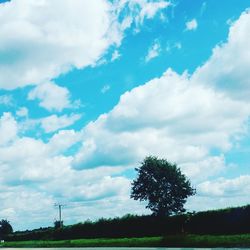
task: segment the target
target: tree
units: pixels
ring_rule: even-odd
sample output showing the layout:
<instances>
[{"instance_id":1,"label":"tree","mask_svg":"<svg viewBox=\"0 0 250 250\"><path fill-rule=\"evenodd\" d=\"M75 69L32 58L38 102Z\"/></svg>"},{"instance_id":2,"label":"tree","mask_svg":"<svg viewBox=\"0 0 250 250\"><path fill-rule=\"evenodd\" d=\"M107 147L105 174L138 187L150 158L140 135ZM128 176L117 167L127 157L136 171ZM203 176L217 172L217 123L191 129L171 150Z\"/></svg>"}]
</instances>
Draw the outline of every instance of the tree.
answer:
<instances>
[{"instance_id":1,"label":"tree","mask_svg":"<svg viewBox=\"0 0 250 250\"><path fill-rule=\"evenodd\" d=\"M0 222L0 238L13 232L13 229L9 221L2 219Z\"/></svg>"},{"instance_id":2,"label":"tree","mask_svg":"<svg viewBox=\"0 0 250 250\"><path fill-rule=\"evenodd\" d=\"M54 222L54 225L55 229L62 228L63 226L63 221L57 220Z\"/></svg>"},{"instance_id":3,"label":"tree","mask_svg":"<svg viewBox=\"0 0 250 250\"><path fill-rule=\"evenodd\" d=\"M164 159L159 159L156 157L150 156L145 158L141 164L140 168L135 169L138 173L137 179L132 182L131 197L136 200L143 201L148 201L146 208L148 208L152 211L154 215L161 216L168 216L173 214L177 214L185 211L184 206L186 199L190 196L194 195L196 191L191 187L191 183L176 165L171 163Z\"/></svg>"}]
</instances>

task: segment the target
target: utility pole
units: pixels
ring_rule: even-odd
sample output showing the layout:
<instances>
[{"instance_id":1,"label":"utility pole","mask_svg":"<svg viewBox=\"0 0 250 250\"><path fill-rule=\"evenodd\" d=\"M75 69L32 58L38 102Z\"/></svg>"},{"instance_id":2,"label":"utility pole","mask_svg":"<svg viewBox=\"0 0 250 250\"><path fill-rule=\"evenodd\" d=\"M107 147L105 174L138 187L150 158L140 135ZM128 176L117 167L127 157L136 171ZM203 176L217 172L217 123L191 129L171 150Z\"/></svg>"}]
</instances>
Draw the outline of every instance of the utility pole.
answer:
<instances>
[{"instance_id":1,"label":"utility pole","mask_svg":"<svg viewBox=\"0 0 250 250\"><path fill-rule=\"evenodd\" d=\"M56 203L55 206L58 207L59 215L59 227L60 229L63 225L62 216L62 207L66 205L64 205L59 203Z\"/></svg>"}]
</instances>

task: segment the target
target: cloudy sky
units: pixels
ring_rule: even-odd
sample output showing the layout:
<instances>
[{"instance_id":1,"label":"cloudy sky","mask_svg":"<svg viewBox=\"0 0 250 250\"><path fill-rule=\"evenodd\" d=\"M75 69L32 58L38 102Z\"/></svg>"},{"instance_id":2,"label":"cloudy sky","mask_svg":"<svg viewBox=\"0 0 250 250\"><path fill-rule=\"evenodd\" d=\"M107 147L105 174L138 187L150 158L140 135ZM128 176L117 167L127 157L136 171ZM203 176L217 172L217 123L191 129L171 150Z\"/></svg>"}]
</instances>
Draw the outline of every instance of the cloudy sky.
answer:
<instances>
[{"instance_id":1,"label":"cloudy sky","mask_svg":"<svg viewBox=\"0 0 250 250\"><path fill-rule=\"evenodd\" d=\"M195 211L250 204L250 131L250 18L250 1L222 0L93 0L17 0L0 1L0 206L0 218L7 218L16 230L29 229L45 226L51 226L58 217L55 202L67 205L63 209L63 218L66 225L90 219L119 216L129 213L139 214L148 213L140 203L129 199L131 181L135 176L134 168L139 166L145 156L154 155L176 163L190 179L197 191L197 195L189 199L186 206L189 211Z\"/></svg>"}]
</instances>

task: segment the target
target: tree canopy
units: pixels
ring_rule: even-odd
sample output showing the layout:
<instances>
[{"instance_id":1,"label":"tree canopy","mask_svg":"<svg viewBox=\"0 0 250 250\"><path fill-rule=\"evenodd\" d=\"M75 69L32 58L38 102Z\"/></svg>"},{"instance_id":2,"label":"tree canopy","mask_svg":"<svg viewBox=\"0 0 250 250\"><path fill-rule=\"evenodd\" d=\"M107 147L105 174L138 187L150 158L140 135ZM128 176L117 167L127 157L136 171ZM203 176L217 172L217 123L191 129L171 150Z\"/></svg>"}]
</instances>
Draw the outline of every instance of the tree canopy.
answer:
<instances>
[{"instance_id":1,"label":"tree canopy","mask_svg":"<svg viewBox=\"0 0 250 250\"><path fill-rule=\"evenodd\" d=\"M0 222L0 237L8 234L12 233L13 231L12 227L9 221L7 220L2 219Z\"/></svg>"},{"instance_id":2,"label":"tree canopy","mask_svg":"<svg viewBox=\"0 0 250 250\"><path fill-rule=\"evenodd\" d=\"M187 178L176 165L171 163L164 159L158 159L157 157L149 156L144 159L140 167L135 169L138 173L137 177L132 183L131 198L141 201L148 201L146 208L149 208L153 213L155 215L159 216L177 214L185 211L184 205L188 197L195 194L195 189L191 187L191 183Z\"/></svg>"}]
</instances>

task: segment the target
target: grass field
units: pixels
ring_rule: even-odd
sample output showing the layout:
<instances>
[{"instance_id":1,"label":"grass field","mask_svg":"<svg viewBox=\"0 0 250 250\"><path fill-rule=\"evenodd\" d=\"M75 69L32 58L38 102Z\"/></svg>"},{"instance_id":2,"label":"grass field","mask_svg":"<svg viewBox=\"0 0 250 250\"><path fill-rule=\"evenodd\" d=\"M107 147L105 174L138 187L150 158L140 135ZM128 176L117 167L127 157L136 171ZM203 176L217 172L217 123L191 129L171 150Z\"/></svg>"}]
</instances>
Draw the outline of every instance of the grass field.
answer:
<instances>
[{"instance_id":1,"label":"grass field","mask_svg":"<svg viewBox=\"0 0 250 250\"><path fill-rule=\"evenodd\" d=\"M41 240L33 241L26 241L6 242L0 245L3 247L98 247L105 246L103 247L110 246L110 247L115 246L158 246L161 241L162 241L162 237L149 237L147 238L132 238L110 239L83 239L71 240L49 241L39 241Z\"/></svg>"},{"instance_id":2,"label":"grass field","mask_svg":"<svg viewBox=\"0 0 250 250\"><path fill-rule=\"evenodd\" d=\"M162 237L129 238L109 239L84 239L72 240L50 241L26 241L6 242L0 244L1 247L66 247L250 247L250 234L243 234L241 235L214 236L208 235L177 235Z\"/></svg>"}]
</instances>

